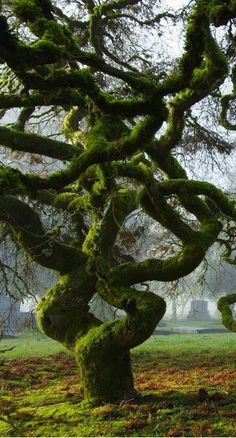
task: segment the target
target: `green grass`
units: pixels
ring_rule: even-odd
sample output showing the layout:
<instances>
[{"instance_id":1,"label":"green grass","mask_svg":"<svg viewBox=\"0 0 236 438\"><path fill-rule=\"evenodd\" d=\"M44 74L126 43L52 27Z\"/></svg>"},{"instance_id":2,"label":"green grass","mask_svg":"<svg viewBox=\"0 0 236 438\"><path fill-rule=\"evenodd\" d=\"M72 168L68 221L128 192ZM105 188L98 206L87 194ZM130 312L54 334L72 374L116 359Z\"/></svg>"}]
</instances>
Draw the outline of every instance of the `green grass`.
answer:
<instances>
[{"instance_id":1,"label":"green grass","mask_svg":"<svg viewBox=\"0 0 236 438\"><path fill-rule=\"evenodd\" d=\"M25 332L16 340L1 340L0 349L16 345L15 349L1 355L0 364L0 436L161 436L236 436L236 371L235 367L236 357L236 337L234 333L206 334L187 334L160 336L154 336L141 346L133 350L133 365L136 387L143 396L139 399L119 404L107 404L97 407L83 404L82 399L79 374L73 356L65 352L64 348L43 336Z\"/></svg>"},{"instance_id":2,"label":"green grass","mask_svg":"<svg viewBox=\"0 0 236 438\"><path fill-rule=\"evenodd\" d=\"M166 328L187 327L195 327L214 328L225 328L220 320L213 320L213 319L208 321L200 320L196 321L192 320L165 320L166 326L167 327L157 327L160 328Z\"/></svg>"},{"instance_id":3,"label":"green grass","mask_svg":"<svg viewBox=\"0 0 236 438\"><path fill-rule=\"evenodd\" d=\"M36 331L31 332L24 331L26 332L19 333L17 338L1 339L0 342L0 350L6 349L10 348L15 347L14 349L3 354L0 353L0 357L4 357L4 359L9 359L13 358L22 357L48 355L54 354L60 352L67 351L63 346L63 345L47 337Z\"/></svg>"},{"instance_id":4,"label":"green grass","mask_svg":"<svg viewBox=\"0 0 236 438\"><path fill-rule=\"evenodd\" d=\"M147 341L140 346L135 349L135 350L156 352L157 355L160 352L165 352L173 354L179 352L197 353L198 354L202 352L212 355L219 351L227 353L229 351L236 351L236 337L235 333L227 333L205 334L174 334L163 336L161 335L153 336Z\"/></svg>"},{"instance_id":5,"label":"green grass","mask_svg":"<svg viewBox=\"0 0 236 438\"><path fill-rule=\"evenodd\" d=\"M223 352L236 348L236 337L234 333L225 333L209 334L181 334L161 335L153 336L140 346L135 349L135 351L155 351L157 355L160 352L180 352L184 351L193 352L199 352L202 350L208 350L211 355L219 350ZM4 359L8 359L20 357L27 357L34 356L49 355L67 351L60 343L56 342L41 334L36 332L24 332L19 334L17 338L13 339L4 339L0 340L0 350L15 347L14 349L3 354L0 353L0 357L4 357Z\"/></svg>"}]
</instances>

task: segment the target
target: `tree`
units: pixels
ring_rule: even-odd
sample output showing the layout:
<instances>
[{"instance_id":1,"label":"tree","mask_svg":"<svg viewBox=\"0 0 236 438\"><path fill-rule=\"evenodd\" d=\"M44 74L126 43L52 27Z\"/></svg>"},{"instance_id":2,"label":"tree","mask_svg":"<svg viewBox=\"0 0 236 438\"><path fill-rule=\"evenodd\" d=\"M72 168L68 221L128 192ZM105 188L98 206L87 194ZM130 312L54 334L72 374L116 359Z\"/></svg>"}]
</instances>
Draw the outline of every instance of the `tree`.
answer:
<instances>
[{"instance_id":1,"label":"tree","mask_svg":"<svg viewBox=\"0 0 236 438\"><path fill-rule=\"evenodd\" d=\"M232 42L232 31L236 14L236 1L200 0L192 1L178 14L165 10L162 2L130 0L100 1L88 0L2 0L0 21L1 79L0 106L4 117L7 110L18 109L16 121L10 127L3 123L0 127L0 144L5 147L7 157L0 167L0 218L8 227L14 240L34 262L60 274L57 283L46 291L38 306L38 321L42 331L74 352L79 365L85 398L96 401L129 399L135 395L129 350L148 339L165 312L165 300L152 292L138 290L138 283L155 280L169 282L188 275L199 265L222 231L225 217L235 220L236 204L218 188L206 181L189 180L177 151L188 153L185 139L188 131L187 145L196 140L196 132L190 137L191 122L196 129L196 120L192 116L193 107L206 98L213 99L218 110L222 101L221 123L234 130L234 125L229 115L235 96L234 91L221 99L222 84L229 77L235 86L234 52ZM151 257L143 260L124 261L114 249L126 219L140 209L175 237L177 243L165 250L162 258ZM161 35L168 23L183 20L185 28L184 52L177 61L154 57L150 61L148 49L139 37L145 26ZM95 292L112 306L127 312L123 320L101 323L89 310L89 303ZM234 294L219 301L225 325L236 331L229 304L236 301ZM36 165L33 173L11 164L12 153L25 153ZM60 211L64 218L59 227L52 227L47 219L50 210L55 217ZM34 120L44 120L53 122L41 131L35 129ZM220 27L227 41L224 48L213 31ZM41 164L47 165L49 170L42 172Z\"/></svg>"}]
</instances>

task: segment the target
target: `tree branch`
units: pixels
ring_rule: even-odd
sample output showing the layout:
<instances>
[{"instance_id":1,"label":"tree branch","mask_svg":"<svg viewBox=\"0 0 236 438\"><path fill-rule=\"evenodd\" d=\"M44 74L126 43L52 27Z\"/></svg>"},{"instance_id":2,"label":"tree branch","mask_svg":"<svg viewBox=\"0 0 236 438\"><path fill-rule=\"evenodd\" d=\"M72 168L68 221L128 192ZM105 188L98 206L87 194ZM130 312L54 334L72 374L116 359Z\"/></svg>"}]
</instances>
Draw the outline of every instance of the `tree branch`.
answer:
<instances>
[{"instance_id":1,"label":"tree branch","mask_svg":"<svg viewBox=\"0 0 236 438\"><path fill-rule=\"evenodd\" d=\"M42 155L61 160L67 160L71 159L76 155L77 155L81 152L82 148L80 145L76 146L76 147L70 144L55 140L36 134L21 132L15 129L7 128L3 126L0 126L0 144L9 148L14 151L20 151L33 153Z\"/></svg>"},{"instance_id":2,"label":"tree branch","mask_svg":"<svg viewBox=\"0 0 236 438\"><path fill-rule=\"evenodd\" d=\"M63 244L56 240L53 234L45 233L38 215L33 209L23 202L11 196L0 196L0 220L8 223L13 229L15 237L28 254L39 264L45 267L56 270L62 273L65 273L86 262L87 258L81 251L67 245Z\"/></svg>"}]
</instances>

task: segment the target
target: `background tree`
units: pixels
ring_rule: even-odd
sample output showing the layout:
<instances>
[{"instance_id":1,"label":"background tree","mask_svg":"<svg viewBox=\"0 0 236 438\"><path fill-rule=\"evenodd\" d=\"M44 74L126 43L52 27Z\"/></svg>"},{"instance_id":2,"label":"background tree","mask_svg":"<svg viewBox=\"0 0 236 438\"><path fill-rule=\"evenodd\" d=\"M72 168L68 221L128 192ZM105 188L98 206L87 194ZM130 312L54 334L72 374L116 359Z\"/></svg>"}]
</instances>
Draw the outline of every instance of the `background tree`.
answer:
<instances>
[{"instance_id":1,"label":"background tree","mask_svg":"<svg viewBox=\"0 0 236 438\"><path fill-rule=\"evenodd\" d=\"M199 265L222 231L225 217L235 220L235 203L211 183L188 179L181 155L192 153L188 145L203 144L201 134L208 146L229 151L229 144L218 135L207 136L194 115L194 108L206 98L215 102L216 111L221 109L221 124L234 129L232 119L228 117L234 98L235 69L232 31L236 14L236 1L192 1L176 15L161 2L130 0L97 1L2 0L0 21L1 87L0 104L4 123L0 127L0 143L7 149L0 171L0 219L7 225L13 239L34 262L59 274L57 283L45 293L38 306L38 320L41 328L48 336L61 342L76 355L80 369L85 398L100 401L126 399L135 395L130 359L130 350L150 336L165 312L165 300L152 292L138 290L138 283L155 280L169 282L188 275ZM121 236L123 223L140 209L175 237L175 244L164 248L161 259L153 257L125 262L115 247ZM185 41L182 55L175 61L163 58L158 60L158 40L169 24L178 20L183 22L185 29ZM108 303L127 312L124 320L102 323L89 310L89 302L96 292ZM236 328L229 305L235 301L235 294L220 301L224 324L232 330ZM21 169L12 162L12 153L27 153L28 164ZM221 86L228 77L234 89L221 100ZM17 108L15 120L11 127L6 125L7 110ZM50 211L56 218L59 210L64 218L56 227L47 219ZM145 46L146 27L153 32L153 47ZM220 39L213 31L220 26L225 37L223 51ZM229 238L221 242L228 248ZM234 253L226 255L233 262Z\"/></svg>"}]
</instances>

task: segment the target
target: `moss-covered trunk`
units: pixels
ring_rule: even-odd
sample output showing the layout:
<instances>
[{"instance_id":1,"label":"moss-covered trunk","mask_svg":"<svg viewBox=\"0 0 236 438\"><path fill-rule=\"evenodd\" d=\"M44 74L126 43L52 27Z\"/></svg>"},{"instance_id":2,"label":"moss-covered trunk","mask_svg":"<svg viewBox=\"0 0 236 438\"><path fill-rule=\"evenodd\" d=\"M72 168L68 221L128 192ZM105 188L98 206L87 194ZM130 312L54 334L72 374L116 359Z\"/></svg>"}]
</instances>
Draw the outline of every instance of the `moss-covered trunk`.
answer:
<instances>
[{"instance_id":1,"label":"moss-covered trunk","mask_svg":"<svg viewBox=\"0 0 236 438\"><path fill-rule=\"evenodd\" d=\"M156 325L165 313L165 303L163 299L151 293L142 292L127 288L119 289L114 289L101 281L99 286L95 284L94 276L87 273L85 269L83 267L60 277L56 285L47 291L38 306L38 317L39 325L46 335L62 343L69 349L74 352L80 369L82 385L85 399L98 402L105 401L118 401L133 398L136 394L131 368L130 349L140 344L151 335ZM113 297L116 305L126 311L126 316L121 320L103 323L97 319L89 311L89 302L96 289L102 296L106 295L107 303Z\"/></svg>"},{"instance_id":2,"label":"moss-covered trunk","mask_svg":"<svg viewBox=\"0 0 236 438\"><path fill-rule=\"evenodd\" d=\"M102 336L99 342L93 342L81 345L77 350L77 357L81 375L82 387L85 399L87 400L99 402L100 401L117 401L132 399L136 394L134 387L134 382L131 367L130 351L122 351L117 347L115 347L108 349L102 343Z\"/></svg>"}]
</instances>

